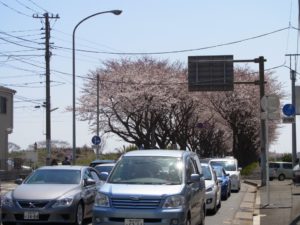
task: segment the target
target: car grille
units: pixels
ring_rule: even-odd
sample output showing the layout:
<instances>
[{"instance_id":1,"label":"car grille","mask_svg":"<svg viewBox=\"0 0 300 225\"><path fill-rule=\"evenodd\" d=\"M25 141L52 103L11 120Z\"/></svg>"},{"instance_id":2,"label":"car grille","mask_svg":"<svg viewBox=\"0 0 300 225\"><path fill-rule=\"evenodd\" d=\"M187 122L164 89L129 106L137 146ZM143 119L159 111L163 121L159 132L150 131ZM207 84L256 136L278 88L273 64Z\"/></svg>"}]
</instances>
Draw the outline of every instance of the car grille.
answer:
<instances>
[{"instance_id":1,"label":"car grille","mask_svg":"<svg viewBox=\"0 0 300 225\"><path fill-rule=\"evenodd\" d=\"M32 209L37 208L43 208L47 205L49 201L18 201L19 206L22 208L28 208Z\"/></svg>"},{"instance_id":2,"label":"car grille","mask_svg":"<svg viewBox=\"0 0 300 225\"><path fill-rule=\"evenodd\" d=\"M161 199L157 198L158 199L136 198L132 197L134 198L112 198L112 205L114 208L137 209L154 209L160 206Z\"/></svg>"}]
</instances>

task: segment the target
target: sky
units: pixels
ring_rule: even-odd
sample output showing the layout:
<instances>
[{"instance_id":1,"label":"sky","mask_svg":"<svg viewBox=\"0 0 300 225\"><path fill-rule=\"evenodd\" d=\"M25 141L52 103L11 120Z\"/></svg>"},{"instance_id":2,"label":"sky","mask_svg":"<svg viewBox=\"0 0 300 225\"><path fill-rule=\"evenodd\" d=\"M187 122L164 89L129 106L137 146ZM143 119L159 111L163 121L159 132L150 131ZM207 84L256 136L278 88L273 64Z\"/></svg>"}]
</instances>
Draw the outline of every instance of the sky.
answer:
<instances>
[{"instance_id":1,"label":"sky","mask_svg":"<svg viewBox=\"0 0 300 225\"><path fill-rule=\"evenodd\" d=\"M180 61L187 65L188 56L217 55L234 55L234 59L252 60L260 56L266 57L265 69L271 69L278 81L282 83L287 96L280 104L291 103L291 94L290 65L297 70L297 58L285 55L298 53L298 0L253 0L249 1L231 0L213 0L207 1L191 0L187 1L173 0L153 0L149 1L133 0L46 0L0 0L0 85L17 91L14 97L14 122L13 133L9 135L9 141L18 145L24 149L36 142L45 141L46 119L45 109L42 105L45 100L45 79L44 34L45 20L41 18L46 11L58 19L50 19L51 31L51 59L50 63L51 97L51 139L66 141L72 146L72 112L67 112L66 108L72 106L72 62L72 33L75 26L83 19L95 13L113 10L122 10L122 14L118 16L106 13L90 18L79 25L75 34L76 49L85 50L76 52L75 64L76 68L76 96L80 97L81 90L86 75L97 68L107 59L117 59L121 57L130 57L134 59L142 56L146 53L153 57L172 61ZM278 141L270 144L270 150L279 153L291 153L291 124L281 124ZM88 123L76 120L76 143L78 147L85 145L92 146L91 140L94 135L90 130ZM110 136L104 148L104 152L112 151L127 144ZM258 72L258 64L252 63L239 63L234 66L248 66ZM298 149L300 148L299 137L300 130L298 125L297 129L298 137ZM298 73L296 85L300 85ZM129 56L123 53L137 53ZM295 120L299 125L299 115Z\"/></svg>"}]
</instances>

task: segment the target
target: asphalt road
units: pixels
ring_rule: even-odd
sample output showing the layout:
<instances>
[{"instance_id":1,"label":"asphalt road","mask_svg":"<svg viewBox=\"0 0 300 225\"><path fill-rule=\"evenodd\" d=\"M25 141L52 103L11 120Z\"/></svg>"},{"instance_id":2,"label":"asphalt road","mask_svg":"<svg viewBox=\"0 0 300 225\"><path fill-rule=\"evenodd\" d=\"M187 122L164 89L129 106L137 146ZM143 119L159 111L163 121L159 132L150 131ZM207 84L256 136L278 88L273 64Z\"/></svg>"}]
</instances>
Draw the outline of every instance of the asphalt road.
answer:
<instances>
[{"instance_id":1,"label":"asphalt road","mask_svg":"<svg viewBox=\"0 0 300 225\"><path fill-rule=\"evenodd\" d=\"M212 215L210 214L206 216L206 219L205 224L208 225L216 225L216 224L220 225L225 224L223 225L233 224L233 221L236 213L240 207L240 205L247 191L247 184L242 183L241 189L239 192L235 192L231 193L231 195L226 201L222 201L221 206L221 207L217 212L216 214Z\"/></svg>"}]
</instances>

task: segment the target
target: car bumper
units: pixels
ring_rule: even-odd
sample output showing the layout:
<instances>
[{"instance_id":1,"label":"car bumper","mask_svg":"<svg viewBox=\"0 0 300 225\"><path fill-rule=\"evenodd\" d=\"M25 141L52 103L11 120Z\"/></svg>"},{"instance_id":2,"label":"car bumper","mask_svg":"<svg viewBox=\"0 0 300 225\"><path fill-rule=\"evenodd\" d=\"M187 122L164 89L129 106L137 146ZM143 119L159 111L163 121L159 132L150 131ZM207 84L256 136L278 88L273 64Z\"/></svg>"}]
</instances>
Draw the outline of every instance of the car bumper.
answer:
<instances>
[{"instance_id":1,"label":"car bumper","mask_svg":"<svg viewBox=\"0 0 300 225\"><path fill-rule=\"evenodd\" d=\"M186 214L183 209L146 209L137 210L127 209L117 209L111 208L93 207L93 225L125 225L125 219L143 219L143 224L146 225L154 224L157 225L171 225L173 224L184 225L186 218Z\"/></svg>"},{"instance_id":2,"label":"car bumper","mask_svg":"<svg viewBox=\"0 0 300 225\"><path fill-rule=\"evenodd\" d=\"M33 224L31 223L39 224L52 222L55 223L71 223L75 222L75 215L76 209L75 205L69 207L49 208L29 209L13 207L2 206L2 222L24 223L28 223ZM28 219L24 218L25 212L35 212L38 214L38 218L30 219Z\"/></svg>"},{"instance_id":3,"label":"car bumper","mask_svg":"<svg viewBox=\"0 0 300 225\"><path fill-rule=\"evenodd\" d=\"M231 182L231 190L236 190L237 192L240 188L240 180L238 179L232 179Z\"/></svg>"},{"instance_id":4,"label":"car bumper","mask_svg":"<svg viewBox=\"0 0 300 225\"><path fill-rule=\"evenodd\" d=\"M209 210L214 209L216 204L216 193L213 191L209 192L207 192L205 193L206 201L206 209Z\"/></svg>"}]
</instances>

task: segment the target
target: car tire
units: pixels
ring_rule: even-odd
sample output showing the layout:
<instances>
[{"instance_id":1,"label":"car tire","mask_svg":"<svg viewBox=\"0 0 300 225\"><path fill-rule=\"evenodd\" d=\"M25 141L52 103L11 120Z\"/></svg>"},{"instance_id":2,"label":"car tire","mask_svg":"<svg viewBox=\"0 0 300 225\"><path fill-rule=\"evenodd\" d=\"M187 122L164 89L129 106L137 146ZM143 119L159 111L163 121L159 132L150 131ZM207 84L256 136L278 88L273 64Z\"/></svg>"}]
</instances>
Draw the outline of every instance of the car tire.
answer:
<instances>
[{"instance_id":1,"label":"car tire","mask_svg":"<svg viewBox=\"0 0 300 225\"><path fill-rule=\"evenodd\" d=\"M16 225L16 223L12 222L2 222L2 225Z\"/></svg>"},{"instance_id":2,"label":"car tire","mask_svg":"<svg viewBox=\"0 0 300 225\"><path fill-rule=\"evenodd\" d=\"M278 180L281 181L285 180L285 175L284 174L280 174L278 177Z\"/></svg>"},{"instance_id":3,"label":"car tire","mask_svg":"<svg viewBox=\"0 0 300 225\"><path fill-rule=\"evenodd\" d=\"M74 225L83 225L83 221L84 217L83 214L84 212L82 203L78 203L75 216L75 221Z\"/></svg>"},{"instance_id":4,"label":"car tire","mask_svg":"<svg viewBox=\"0 0 300 225\"><path fill-rule=\"evenodd\" d=\"M223 196L223 200L227 200L228 198L228 191L226 191L226 192Z\"/></svg>"},{"instance_id":5,"label":"car tire","mask_svg":"<svg viewBox=\"0 0 300 225\"><path fill-rule=\"evenodd\" d=\"M217 210L218 210L217 199L217 194L215 197L214 207L211 211L212 214L216 214Z\"/></svg>"}]
</instances>

